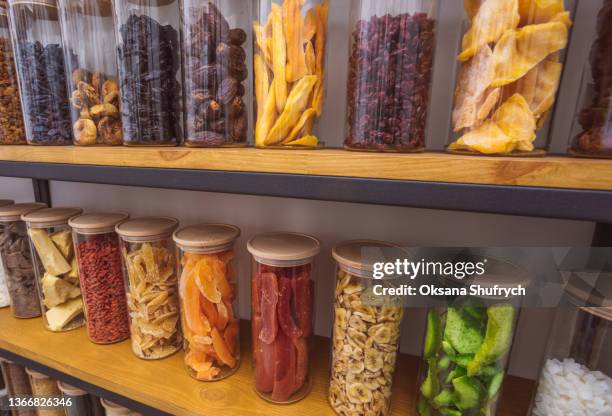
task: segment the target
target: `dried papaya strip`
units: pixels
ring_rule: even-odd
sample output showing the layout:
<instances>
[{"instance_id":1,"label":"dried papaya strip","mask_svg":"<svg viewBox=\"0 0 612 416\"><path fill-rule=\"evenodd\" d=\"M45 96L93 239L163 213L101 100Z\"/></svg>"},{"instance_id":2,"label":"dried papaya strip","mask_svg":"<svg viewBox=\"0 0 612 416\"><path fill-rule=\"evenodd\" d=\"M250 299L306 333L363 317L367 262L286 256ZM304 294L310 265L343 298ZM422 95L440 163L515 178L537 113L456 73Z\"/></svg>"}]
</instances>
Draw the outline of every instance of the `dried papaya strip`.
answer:
<instances>
[{"instance_id":1,"label":"dried papaya strip","mask_svg":"<svg viewBox=\"0 0 612 416\"><path fill-rule=\"evenodd\" d=\"M312 333L312 290L313 290L311 281L308 274L302 274L293 279L292 280L292 285L295 308L295 311L299 326L305 338Z\"/></svg>"},{"instance_id":2,"label":"dried papaya strip","mask_svg":"<svg viewBox=\"0 0 612 416\"><path fill-rule=\"evenodd\" d=\"M277 310L278 323L284 334L293 340L302 337L303 334L301 329L296 324L293 320L291 310L292 286L292 279L288 278L279 278L279 292Z\"/></svg>"},{"instance_id":3,"label":"dried papaya strip","mask_svg":"<svg viewBox=\"0 0 612 416\"><path fill-rule=\"evenodd\" d=\"M305 50L305 57L306 63L307 75L312 75L316 73L316 60L313 43L309 41L306 43Z\"/></svg>"},{"instance_id":4,"label":"dried papaya strip","mask_svg":"<svg viewBox=\"0 0 612 416\"><path fill-rule=\"evenodd\" d=\"M235 367L237 363L237 360L229 350L227 345L224 339L216 328L212 328L211 334L213 346L216 353L221 362L231 368Z\"/></svg>"},{"instance_id":5,"label":"dried papaya strip","mask_svg":"<svg viewBox=\"0 0 612 416\"><path fill-rule=\"evenodd\" d=\"M301 11L300 0L284 0L282 7L282 19L286 41L287 55L286 79L289 83L297 81L306 75L306 65L302 37L303 27L303 23L301 15Z\"/></svg>"},{"instance_id":6,"label":"dried papaya strip","mask_svg":"<svg viewBox=\"0 0 612 416\"><path fill-rule=\"evenodd\" d=\"M265 100L261 117L258 116L255 130L255 145L259 147L265 146L265 140L269 132L275 121L277 114L274 88L270 88L269 92Z\"/></svg>"},{"instance_id":7,"label":"dried papaya strip","mask_svg":"<svg viewBox=\"0 0 612 416\"><path fill-rule=\"evenodd\" d=\"M264 62L264 58L262 57L261 53L256 53L254 59L255 88L256 103L257 105L257 119L259 120L262 115L264 111L264 106L265 100L268 94L269 88L269 83L270 83L267 69Z\"/></svg>"},{"instance_id":8,"label":"dried papaya strip","mask_svg":"<svg viewBox=\"0 0 612 416\"><path fill-rule=\"evenodd\" d=\"M308 124L312 125L311 121L313 120L316 113L314 109L310 108L303 112L300 118L291 131L285 140L284 143L295 140L300 134L304 129L304 127Z\"/></svg>"},{"instance_id":9,"label":"dried papaya strip","mask_svg":"<svg viewBox=\"0 0 612 416\"><path fill-rule=\"evenodd\" d=\"M296 83L289 96L284 110L268 134L264 142L265 145L271 145L276 144L284 140L300 117L307 105L312 91L318 77L313 75L307 75L301 79Z\"/></svg>"},{"instance_id":10,"label":"dried papaya strip","mask_svg":"<svg viewBox=\"0 0 612 416\"><path fill-rule=\"evenodd\" d=\"M278 332L277 310L278 296L278 277L273 273L262 273L260 279L260 305L262 320L262 326L259 334L259 338L263 343L270 344L274 342Z\"/></svg>"},{"instance_id":11,"label":"dried papaya strip","mask_svg":"<svg viewBox=\"0 0 612 416\"><path fill-rule=\"evenodd\" d=\"M274 78L273 85L277 110L280 114L285 107L287 99L286 66L287 58L286 53L287 53L283 27L281 11L277 8L272 8L272 36L273 48L272 55Z\"/></svg>"}]
</instances>

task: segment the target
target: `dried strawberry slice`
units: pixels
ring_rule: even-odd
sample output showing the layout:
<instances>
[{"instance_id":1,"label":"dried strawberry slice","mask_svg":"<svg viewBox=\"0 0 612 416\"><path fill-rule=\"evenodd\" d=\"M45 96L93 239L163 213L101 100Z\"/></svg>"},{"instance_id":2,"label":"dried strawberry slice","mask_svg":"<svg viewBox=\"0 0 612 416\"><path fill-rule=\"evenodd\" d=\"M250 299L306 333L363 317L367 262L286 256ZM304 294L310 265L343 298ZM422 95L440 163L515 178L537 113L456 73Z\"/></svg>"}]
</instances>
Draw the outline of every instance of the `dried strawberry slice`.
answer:
<instances>
[{"instance_id":1,"label":"dried strawberry slice","mask_svg":"<svg viewBox=\"0 0 612 416\"><path fill-rule=\"evenodd\" d=\"M283 332L293 340L302 337L302 331L295 323L292 316L291 309L292 285L292 279L280 278L279 283L278 313L278 322Z\"/></svg>"},{"instance_id":2,"label":"dried strawberry slice","mask_svg":"<svg viewBox=\"0 0 612 416\"><path fill-rule=\"evenodd\" d=\"M290 338L280 331L275 342L274 355L274 383L271 398L276 401L287 401L296 389L296 351Z\"/></svg>"},{"instance_id":3,"label":"dried strawberry slice","mask_svg":"<svg viewBox=\"0 0 612 416\"><path fill-rule=\"evenodd\" d=\"M297 320L304 337L308 337L312 331L312 284L308 274L302 274L292 280L292 287Z\"/></svg>"},{"instance_id":4,"label":"dried strawberry slice","mask_svg":"<svg viewBox=\"0 0 612 416\"><path fill-rule=\"evenodd\" d=\"M260 332L259 337L264 343L271 344L277 336L278 329L277 316L277 307L279 295L278 292L278 279L274 273L262 273L260 279L260 299L262 322L262 328Z\"/></svg>"}]
</instances>

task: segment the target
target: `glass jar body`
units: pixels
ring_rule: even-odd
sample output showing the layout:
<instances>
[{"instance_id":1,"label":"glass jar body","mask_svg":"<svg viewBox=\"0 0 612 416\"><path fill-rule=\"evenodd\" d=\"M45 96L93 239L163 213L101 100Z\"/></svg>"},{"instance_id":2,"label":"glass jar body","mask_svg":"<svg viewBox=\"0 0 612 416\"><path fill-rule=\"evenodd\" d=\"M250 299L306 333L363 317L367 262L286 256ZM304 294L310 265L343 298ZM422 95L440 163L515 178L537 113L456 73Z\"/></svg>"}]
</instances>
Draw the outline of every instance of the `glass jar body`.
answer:
<instances>
[{"instance_id":1,"label":"glass jar body","mask_svg":"<svg viewBox=\"0 0 612 416\"><path fill-rule=\"evenodd\" d=\"M28 232L41 308L45 327L51 331L58 332L66 331L78 328L84 325L83 301L80 286L77 261L75 255L71 229L67 223L50 226L39 226L28 222Z\"/></svg>"},{"instance_id":2,"label":"glass jar body","mask_svg":"<svg viewBox=\"0 0 612 416\"><path fill-rule=\"evenodd\" d=\"M512 304L503 302L491 302L485 303L476 298L465 297L456 299L448 305L429 309L418 388L417 415L445 415L440 409L454 410L457 415L489 414L494 416L497 412L514 334L518 311Z\"/></svg>"},{"instance_id":3,"label":"glass jar body","mask_svg":"<svg viewBox=\"0 0 612 416\"><path fill-rule=\"evenodd\" d=\"M214 381L228 377L238 369L240 361L239 324L237 316L237 280L233 246L229 246L219 250L208 251L189 248L178 248L179 264L179 291L181 302L181 313L185 353L185 364L187 371L193 378L204 381Z\"/></svg>"},{"instance_id":4,"label":"glass jar body","mask_svg":"<svg viewBox=\"0 0 612 416\"><path fill-rule=\"evenodd\" d=\"M464 2L464 30L457 57L459 71L456 77L454 101L452 114L450 142L447 150L454 153L496 155L544 155L549 145L549 120L553 112L564 64L564 53L570 36L575 0L556 0L551 2L529 1Z\"/></svg>"},{"instance_id":5,"label":"glass jar body","mask_svg":"<svg viewBox=\"0 0 612 416\"><path fill-rule=\"evenodd\" d=\"M26 369L29 376L32 392L32 396L40 398L59 397L61 393L58 387L56 380L40 373L36 373ZM59 407L43 409L37 409L36 412L38 416L65 416L64 408Z\"/></svg>"},{"instance_id":6,"label":"glass jar body","mask_svg":"<svg viewBox=\"0 0 612 416\"><path fill-rule=\"evenodd\" d=\"M309 393L311 386L311 374L310 353L314 319L313 312L314 283L312 279L312 258L299 262L276 262L253 258L251 287L252 317L253 360L256 392L264 399L277 403L291 403L302 399ZM291 312L294 304L295 314Z\"/></svg>"},{"instance_id":7,"label":"glass jar body","mask_svg":"<svg viewBox=\"0 0 612 416\"><path fill-rule=\"evenodd\" d=\"M185 146L202 147L246 146L249 121L250 87L247 82L248 72L246 60L250 53L247 33L250 33L252 21L249 4L239 0L211 1L204 3L192 0L181 0L182 24L182 41L184 65L183 77L184 139Z\"/></svg>"},{"instance_id":8,"label":"glass jar body","mask_svg":"<svg viewBox=\"0 0 612 416\"><path fill-rule=\"evenodd\" d=\"M4 145L11 144L26 144L26 138L20 99L18 81L15 68L15 59L11 43L9 25L6 9L0 7L0 112L2 115L0 118L0 144Z\"/></svg>"},{"instance_id":9,"label":"glass jar body","mask_svg":"<svg viewBox=\"0 0 612 416\"><path fill-rule=\"evenodd\" d=\"M428 107L435 47L435 24L437 17L437 0L383 2L370 0L351 1L350 22L349 61L347 91L347 119L345 147L352 150L414 152L424 150Z\"/></svg>"},{"instance_id":10,"label":"glass jar body","mask_svg":"<svg viewBox=\"0 0 612 416\"><path fill-rule=\"evenodd\" d=\"M117 47L117 57L121 98L122 118L124 144L131 146L173 146L179 144L181 137L181 65L180 58L178 1L172 0L135 2L128 0L113 1L115 14Z\"/></svg>"},{"instance_id":11,"label":"glass jar body","mask_svg":"<svg viewBox=\"0 0 612 416\"><path fill-rule=\"evenodd\" d=\"M80 233L73 229L73 236L75 243L76 256L79 268L80 284L83 296L84 308L89 339L94 343L105 344L118 342L126 339L130 336L128 315L119 238L114 231L91 234Z\"/></svg>"},{"instance_id":12,"label":"glass jar body","mask_svg":"<svg viewBox=\"0 0 612 416\"><path fill-rule=\"evenodd\" d=\"M27 397L32 396L32 390L30 384L29 378L24 367L18 364L8 361L0 359L0 366L8 396L11 397ZM22 409L14 409L11 414L13 416L37 416L36 410Z\"/></svg>"},{"instance_id":13,"label":"glass jar body","mask_svg":"<svg viewBox=\"0 0 612 416\"><path fill-rule=\"evenodd\" d=\"M20 3L11 5L9 11L13 48L19 82L26 137L29 144L40 145L72 145L72 131L68 93L60 26L57 7L53 2L44 2Z\"/></svg>"},{"instance_id":14,"label":"glass jar body","mask_svg":"<svg viewBox=\"0 0 612 416\"><path fill-rule=\"evenodd\" d=\"M322 146L316 133L316 122L323 112L326 76L325 63L327 39L327 24L329 9L329 0L310 0L304 3L297 0L260 0L257 9L258 21L254 26L254 89L256 113L255 130L255 146L263 148L316 148Z\"/></svg>"},{"instance_id":15,"label":"glass jar body","mask_svg":"<svg viewBox=\"0 0 612 416\"><path fill-rule=\"evenodd\" d=\"M64 51L66 55L66 73L70 96L71 116L74 140L75 145L119 145L123 143L120 108L120 97L117 71L116 50L111 2L105 1L84 0L77 2L66 0L59 0Z\"/></svg>"},{"instance_id":16,"label":"glass jar body","mask_svg":"<svg viewBox=\"0 0 612 416\"><path fill-rule=\"evenodd\" d=\"M143 359L160 359L171 355L182 348L182 338L179 321L179 297L177 291L177 278L174 245L170 237L148 241L128 241L121 239L128 310L130 318L130 328L132 348L135 355Z\"/></svg>"},{"instance_id":17,"label":"glass jar body","mask_svg":"<svg viewBox=\"0 0 612 416\"><path fill-rule=\"evenodd\" d=\"M587 414L605 414L612 411L612 360L610 354L612 343L612 309L601 307L580 307L566 297L558 307L549 341L549 345L539 380L538 388L530 415L536 416L569 414L573 412Z\"/></svg>"},{"instance_id":18,"label":"glass jar body","mask_svg":"<svg viewBox=\"0 0 612 416\"><path fill-rule=\"evenodd\" d=\"M329 392L330 404L337 414L346 416L372 414L385 415L389 413L394 372L398 349L403 308L394 306L366 306L362 301L362 295L367 285L364 281L372 278L349 268L338 265L336 269L336 283L334 307L334 320L332 344L331 378Z\"/></svg>"},{"instance_id":19,"label":"glass jar body","mask_svg":"<svg viewBox=\"0 0 612 416\"><path fill-rule=\"evenodd\" d=\"M608 0L600 0L602 5L597 18L597 34L591 49L590 55L584 67L581 89L578 105L578 113L572 131L572 141L570 145L570 153L579 156L612 158L612 61L611 57L612 33L609 29L609 23L612 18L612 2Z\"/></svg>"},{"instance_id":20,"label":"glass jar body","mask_svg":"<svg viewBox=\"0 0 612 416\"><path fill-rule=\"evenodd\" d=\"M41 316L41 310L36 287L36 280L31 252L28 241L27 229L26 224L22 221L9 221L2 223L2 236L0 239L0 254L2 258L10 301L12 315L18 318L29 318Z\"/></svg>"}]
</instances>

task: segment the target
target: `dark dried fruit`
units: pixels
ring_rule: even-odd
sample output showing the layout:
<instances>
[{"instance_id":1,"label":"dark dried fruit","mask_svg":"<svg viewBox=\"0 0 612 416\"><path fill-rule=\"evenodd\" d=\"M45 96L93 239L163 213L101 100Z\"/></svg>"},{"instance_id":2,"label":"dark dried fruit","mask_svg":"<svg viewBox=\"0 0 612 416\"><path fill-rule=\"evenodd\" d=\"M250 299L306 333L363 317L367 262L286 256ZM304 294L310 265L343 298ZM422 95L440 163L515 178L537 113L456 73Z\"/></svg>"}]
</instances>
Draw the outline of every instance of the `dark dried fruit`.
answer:
<instances>
[{"instance_id":1,"label":"dark dried fruit","mask_svg":"<svg viewBox=\"0 0 612 416\"><path fill-rule=\"evenodd\" d=\"M237 118L232 121L231 130L231 134L235 141L242 142L246 141L247 130L248 126L247 120L246 113L243 113Z\"/></svg>"},{"instance_id":2,"label":"dark dried fruit","mask_svg":"<svg viewBox=\"0 0 612 416\"><path fill-rule=\"evenodd\" d=\"M196 146L219 146L231 144L237 141L233 133L235 121L244 111L244 101L240 98L245 95L245 87L242 83L248 76L245 51L241 46L246 41L247 35L243 29L237 28L230 29L228 22L211 0L200 3L186 4L183 12L184 30L182 34L185 69L184 74L185 104L185 144ZM240 122L246 124L246 118Z\"/></svg>"},{"instance_id":3,"label":"dark dried fruit","mask_svg":"<svg viewBox=\"0 0 612 416\"><path fill-rule=\"evenodd\" d=\"M383 150L410 151L424 148L425 128L433 59L434 37L434 21L428 18L426 14L417 13L413 15L403 14L395 16L387 15L380 17L374 16L368 21L359 20L353 32L353 41L349 65L348 92L348 132L345 144L349 148Z\"/></svg>"},{"instance_id":4,"label":"dark dried fruit","mask_svg":"<svg viewBox=\"0 0 612 416\"><path fill-rule=\"evenodd\" d=\"M222 104L227 105L236 97L238 89L238 82L235 78L228 77L223 80L219 86L218 95L219 100Z\"/></svg>"},{"instance_id":5,"label":"dark dried fruit","mask_svg":"<svg viewBox=\"0 0 612 416\"><path fill-rule=\"evenodd\" d=\"M18 87L18 82L15 70L15 64L11 46L11 41L8 37L0 38L0 144L26 144L25 130Z\"/></svg>"},{"instance_id":6,"label":"dark dried fruit","mask_svg":"<svg viewBox=\"0 0 612 416\"><path fill-rule=\"evenodd\" d=\"M231 29L229 33L229 42L234 45L239 46L240 46L246 41L247 37L247 35L245 31L239 28L234 28L236 29Z\"/></svg>"},{"instance_id":7,"label":"dark dried fruit","mask_svg":"<svg viewBox=\"0 0 612 416\"><path fill-rule=\"evenodd\" d=\"M134 145L176 144L181 138L180 121L180 108L179 99L181 91L180 86L175 77L180 68L178 32L170 25L163 26L153 19L145 15L131 14L125 23L120 26L119 67L121 95L121 106L125 143Z\"/></svg>"}]
</instances>

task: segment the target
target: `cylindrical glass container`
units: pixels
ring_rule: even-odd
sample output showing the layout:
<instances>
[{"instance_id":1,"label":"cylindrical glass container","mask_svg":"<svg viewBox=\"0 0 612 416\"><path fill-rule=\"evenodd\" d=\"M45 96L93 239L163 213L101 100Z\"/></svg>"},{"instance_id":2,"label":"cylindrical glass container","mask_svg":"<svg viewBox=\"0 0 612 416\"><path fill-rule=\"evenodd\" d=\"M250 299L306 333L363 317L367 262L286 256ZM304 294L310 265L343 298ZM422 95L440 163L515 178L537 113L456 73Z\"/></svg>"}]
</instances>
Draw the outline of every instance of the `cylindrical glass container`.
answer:
<instances>
[{"instance_id":1,"label":"cylindrical glass container","mask_svg":"<svg viewBox=\"0 0 612 416\"><path fill-rule=\"evenodd\" d=\"M184 66L183 76L184 140L185 145L197 147L246 146L248 125L247 94L248 87L246 81L248 76L247 63L247 32L251 28L250 5L240 0L198 2L194 0L181 0L182 28L182 42Z\"/></svg>"},{"instance_id":2,"label":"cylindrical glass container","mask_svg":"<svg viewBox=\"0 0 612 416\"><path fill-rule=\"evenodd\" d=\"M26 138L20 99L18 81L15 68L15 60L11 43L8 15L6 0L0 3L0 144L4 145L11 144L26 144Z\"/></svg>"},{"instance_id":3,"label":"cylindrical glass container","mask_svg":"<svg viewBox=\"0 0 612 416\"><path fill-rule=\"evenodd\" d=\"M69 101L57 4L54 0L10 0L9 5L10 25L20 91L25 126L26 138L29 144L40 145L67 145L72 143L72 133ZM70 54L69 59L74 58Z\"/></svg>"},{"instance_id":4,"label":"cylindrical glass container","mask_svg":"<svg viewBox=\"0 0 612 416\"><path fill-rule=\"evenodd\" d=\"M359 0L351 2L349 27L352 32L349 48L350 52L347 92L347 128L344 148L355 150L412 152L424 150L426 125L434 57L435 37L435 22L437 18L437 0L403 0L388 2L369 0Z\"/></svg>"},{"instance_id":5,"label":"cylindrical glass container","mask_svg":"<svg viewBox=\"0 0 612 416\"><path fill-rule=\"evenodd\" d=\"M554 108L571 26L570 10L575 2L571 0L537 1L471 1L465 1L465 31L461 41L460 52L457 57L459 69L456 79L452 123L451 143L447 151L463 154L511 155L542 155L547 151L549 138L547 121Z\"/></svg>"},{"instance_id":6,"label":"cylindrical glass container","mask_svg":"<svg viewBox=\"0 0 612 416\"><path fill-rule=\"evenodd\" d=\"M313 310L314 282L312 278L314 257L320 252L320 244L317 239L303 234L291 233L265 233L256 236L248 242L247 247L253 258L251 284L253 360L256 392L264 399L277 403L291 403L302 399L309 393L311 386L310 361L310 343L314 322Z\"/></svg>"},{"instance_id":7,"label":"cylindrical glass container","mask_svg":"<svg viewBox=\"0 0 612 416\"><path fill-rule=\"evenodd\" d=\"M325 65L329 0L259 0L257 13L259 20L254 23L254 89L256 113L255 132L255 146L262 148L316 148L322 146L313 130L316 121L322 114L324 101L326 76Z\"/></svg>"},{"instance_id":8,"label":"cylindrical glass container","mask_svg":"<svg viewBox=\"0 0 612 416\"><path fill-rule=\"evenodd\" d=\"M29 377L32 391L32 396L42 398L57 397L61 394L56 380L44 374L32 370L26 367L26 371ZM56 407L54 408L38 408L36 412L38 416L66 416L63 407Z\"/></svg>"},{"instance_id":9,"label":"cylindrical glass container","mask_svg":"<svg viewBox=\"0 0 612 416\"><path fill-rule=\"evenodd\" d=\"M27 223L30 244L44 324L47 329L54 332L71 330L82 326L85 322L83 311L83 303L79 281L78 267L73 244L72 233L68 223L70 218L81 213L81 208L45 208L22 215L21 219Z\"/></svg>"},{"instance_id":10,"label":"cylindrical glass container","mask_svg":"<svg viewBox=\"0 0 612 416\"><path fill-rule=\"evenodd\" d=\"M40 302L37 294L35 273L28 238L26 225L21 219L21 215L38 209L45 208L47 204L39 203L23 203L0 207L0 252L9 295L12 315L18 318L29 318L41 316Z\"/></svg>"},{"instance_id":11,"label":"cylindrical glass container","mask_svg":"<svg viewBox=\"0 0 612 416\"><path fill-rule=\"evenodd\" d=\"M127 304L124 286L124 280L119 239L115 231L115 226L129 217L127 213L94 213L80 215L70 219L69 224L72 228L80 279L80 284L83 296L84 308L89 339L94 343L107 344L121 341L130 337Z\"/></svg>"},{"instance_id":12,"label":"cylindrical glass container","mask_svg":"<svg viewBox=\"0 0 612 416\"><path fill-rule=\"evenodd\" d=\"M181 87L180 82L181 72L179 34L179 9L177 0L116 0L114 4L119 75L124 143L130 146L175 146L181 141Z\"/></svg>"},{"instance_id":13,"label":"cylindrical glass container","mask_svg":"<svg viewBox=\"0 0 612 416\"><path fill-rule=\"evenodd\" d=\"M612 20L612 0L598 0L601 4L601 9L598 13L596 38L591 48L590 58L585 64L578 107L579 113L574 123L572 143L570 143L570 153L579 156L604 157L608 158L612 157L612 31L609 24Z\"/></svg>"},{"instance_id":14,"label":"cylindrical glass container","mask_svg":"<svg viewBox=\"0 0 612 416\"><path fill-rule=\"evenodd\" d=\"M141 416L141 414L133 411L108 400L104 399L100 399L101 403L105 410L107 416Z\"/></svg>"},{"instance_id":15,"label":"cylindrical glass container","mask_svg":"<svg viewBox=\"0 0 612 416\"><path fill-rule=\"evenodd\" d=\"M440 302L428 310L418 388L417 416L441 416L496 415L512 347L521 298L491 297L480 297L468 295L436 299ZM482 288L529 286L529 278L525 271L505 261L487 257L486 274L477 278L478 285ZM442 286L469 285L472 280L459 282L454 279L443 281Z\"/></svg>"},{"instance_id":16,"label":"cylindrical glass container","mask_svg":"<svg viewBox=\"0 0 612 416\"><path fill-rule=\"evenodd\" d=\"M10 305L10 301L6 279L4 267L2 261L2 257L0 253L0 308L6 307ZM14 200L0 199L0 207L13 204ZM2 237L4 227L2 222L0 222L0 242Z\"/></svg>"},{"instance_id":17,"label":"cylindrical glass container","mask_svg":"<svg viewBox=\"0 0 612 416\"><path fill-rule=\"evenodd\" d=\"M62 382L58 381L58 387L63 397L71 400L72 404L69 406L64 406L65 416L95 416L104 415L104 410L102 407L98 398L89 394L85 391Z\"/></svg>"},{"instance_id":18,"label":"cylindrical glass container","mask_svg":"<svg viewBox=\"0 0 612 416\"><path fill-rule=\"evenodd\" d=\"M191 376L199 380L212 381L227 377L237 371L240 361L239 322L237 315L237 283L234 244L241 232L237 227L223 224L203 224L184 228L175 232L173 237L176 244L179 272L179 292L181 304L181 318L184 337L185 359L186 369Z\"/></svg>"},{"instance_id":19,"label":"cylindrical glass container","mask_svg":"<svg viewBox=\"0 0 612 416\"><path fill-rule=\"evenodd\" d=\"M394 244L367 240L355 240L341 243L334 247L332 254L337 263L332 346L331 378L328 396L331 406L339 416L354 416L374 414L384 416L389 412L393 378L399 343L401 321L403 316L402 306L375 306L363 304L362 298L369 284L368 280L372 281L372 264L363 256L362 251L371 248L394 248Z\"/></svg>"},{"instance_id":20,"label":"cylindrical glass container","mask_svg":"<svg viewBox=\"0 0 612 416\"><path fill-rule=\"evenodd\" d=\"M24 367L10 361L0 358L0 366L1 370L9 397L27 397L32 396L32 391L29 378ZM13 416L36 416L37 414L36 410L24 409L13 409L10 414Z\"/></svg>"},{"instance_id":21,"label":"cylindrical glass container","mask_svg":"<svg viewBox=\"0 0 612 416\"><path fill-rule=\"evenodd\" d=\"M593 415L605 415L612 414L612 340L612 273L575 273L570 278L565 288L565 295L557 309L542 372L540 376L538 390L532 408L531 416Z\"/></svg>"},{"instance_id":22,"label":"cylindrical glass container","mask_svg":"<svg viewBox=\"0 0 612 416\"><path fill-rule=\"evenodd\" d=\"M166 217L144 217L125 221L117 225L115 229L121 238L125 283L130 321L132 349L135 355L143 359L159 359L169 356L182 348L182 340L179 318L179 297L177 291L177 276L174 244L172 240L172 234L178 226L177 219Z\"/></svg>"},{"instance_id":23,"label":"cylindrical glass container","mask_svg":"<svg viewBox=\"0 0 612 416\"><path fill-rule=\"evenodd\" d=\"M66 58L66 74L68 81L70 96L73 136L75 145L119 145L123 143L120 109L120 98L117 71L116 50L111 0L59 0L63 45Z\"/></svg>"}]
</instances>

